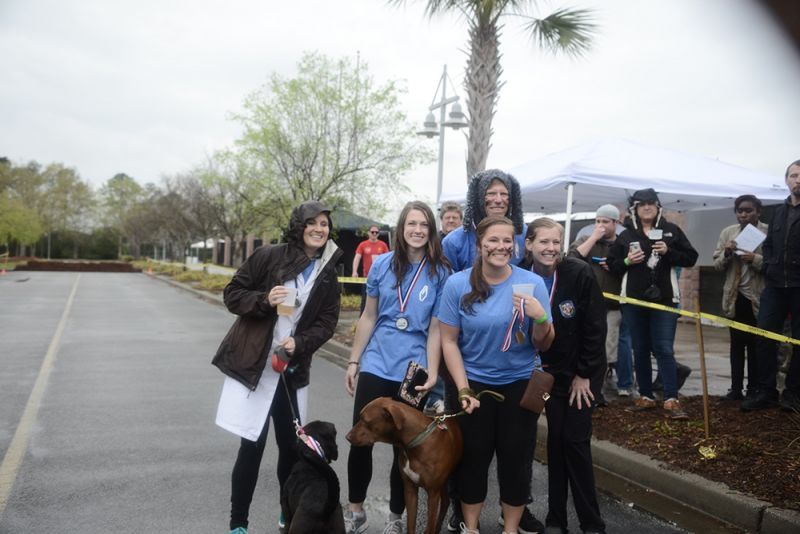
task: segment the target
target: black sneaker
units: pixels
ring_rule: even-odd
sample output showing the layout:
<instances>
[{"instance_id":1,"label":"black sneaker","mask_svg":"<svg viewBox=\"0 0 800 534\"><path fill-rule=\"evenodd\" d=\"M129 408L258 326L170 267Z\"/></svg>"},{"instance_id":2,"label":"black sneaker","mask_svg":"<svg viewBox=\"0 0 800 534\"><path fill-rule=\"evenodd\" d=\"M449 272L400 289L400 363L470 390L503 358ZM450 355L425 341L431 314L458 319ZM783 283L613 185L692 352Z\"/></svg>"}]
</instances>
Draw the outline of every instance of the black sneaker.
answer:
<instances>
[{"instance_id":1,"label":"black sneaker","mask_svg":"<svg viewBox=\"0 0 800 534\"><path fill-rule=\"evenodd\" d=\"M447 525L447 530L450 532L456 532L460 531L460 526L463 521L463 517L460 505L457 501L451 501L452 512L448 520Z\"/></svg>"},{"instance_id":2,"label":"black sneaker","mask_svg":"<svg viewBox=\"0 0 800 534\"><path fill-rule=\"evenodd\" d=\"M741 390L729 389L726 395L722 397L723 400L740 401L744 399L744 395L743 395Z\"/></svg>"},{"instance_id":3,"label":"black sneaker","mask_svg":"<svg viewBox=\"0 0 800 534\"><path fill-rule=\"evenodd\" d=\"M764 392L759 392L754 396L743 401L740 406L740 410L745 412L754 411L772 408L778 404L777 399L777 395Z\"/></svg>"},{"instance_id":4,"label":"black sneaker","mask_svg":"<svg viewBox=\"0 0 800 534\"><path fill-rule=\"evenodd\" d=\"M796 393L785 388L781 397L780 405L783 410L788 411L800 412L800 396Z\"/></svg>"},{"instance_id":5,"label":"black sneaker","mask_svg":"<svg viewBox=\"0 0 800 534\"><path fill-rule=\"evenodd\" d=\"M525 507L518 527L518 532L521 534L539 534L544 532L545 528L544 524L539 521L530 511L527 506ZM504 520L502 510L500 516L498 519L498 523L504 526Z\"/></svg>"},{"instance_id":6,"label":"black sneaker","mask_svg":"<svg viewBox=\"0 0 800 534\"><path fill-rule=\"evenodd\" d=\"M693 370L690 367L676 361L677 371L677 390L679 391L684 385L686 380ZM657 375L652 385L652 391L663 391L663 386L660 375Z\"/></svg>"}]
</instances>

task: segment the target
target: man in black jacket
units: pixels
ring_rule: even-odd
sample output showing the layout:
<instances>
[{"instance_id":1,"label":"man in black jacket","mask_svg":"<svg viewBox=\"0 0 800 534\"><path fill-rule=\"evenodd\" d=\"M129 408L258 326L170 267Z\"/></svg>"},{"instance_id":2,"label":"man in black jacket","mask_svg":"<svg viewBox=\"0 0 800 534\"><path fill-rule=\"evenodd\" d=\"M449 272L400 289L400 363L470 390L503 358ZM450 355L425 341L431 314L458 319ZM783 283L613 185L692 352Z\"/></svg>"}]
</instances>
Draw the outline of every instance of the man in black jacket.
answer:
<instances>
[{"instance_id":1,"label":"man in black jacket","mask_svg":"<svg viewBox=\"0 0 800 534\"><path fill-rule=\"evenodd\" d=\"M786 200L775 209L763 246L763 269L765 280L758 317L758 326L763 329L780 333L787 315L791 315L791 330L793 338L800 338L800 160L796 160L787 167L785 180L790 193ZM778 399L777 382L777 342L761 337L759 341L757 362L758 390L755 396L744 401L740 406L741 411L751 411L769 408L777 404ZM785 387L779 403L784 410L800 411L800 347L793 345L792 359L786 376Z\"/></svg>"}]
</instances>

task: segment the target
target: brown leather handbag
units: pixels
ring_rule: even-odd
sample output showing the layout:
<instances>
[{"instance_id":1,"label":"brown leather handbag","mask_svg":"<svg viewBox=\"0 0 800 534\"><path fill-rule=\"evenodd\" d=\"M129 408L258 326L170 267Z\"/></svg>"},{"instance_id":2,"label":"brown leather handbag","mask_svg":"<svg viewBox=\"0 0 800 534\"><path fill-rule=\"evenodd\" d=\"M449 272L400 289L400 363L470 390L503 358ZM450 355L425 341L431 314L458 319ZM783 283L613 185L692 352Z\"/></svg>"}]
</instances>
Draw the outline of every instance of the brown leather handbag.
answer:
<instances>
[{"instance_id":1,"label":"brown leather handbag","mask_svg":"<svg viewBox=\"0 0 800 534\"><path fill-rule=\"evenodd\" d=\"M544 410L546 401L550 398L550 393L554 383L554 375L540 369L534 369L524 393L520 401L520 406L535 413L539 414Z\"/></svg>"}]
</instances>

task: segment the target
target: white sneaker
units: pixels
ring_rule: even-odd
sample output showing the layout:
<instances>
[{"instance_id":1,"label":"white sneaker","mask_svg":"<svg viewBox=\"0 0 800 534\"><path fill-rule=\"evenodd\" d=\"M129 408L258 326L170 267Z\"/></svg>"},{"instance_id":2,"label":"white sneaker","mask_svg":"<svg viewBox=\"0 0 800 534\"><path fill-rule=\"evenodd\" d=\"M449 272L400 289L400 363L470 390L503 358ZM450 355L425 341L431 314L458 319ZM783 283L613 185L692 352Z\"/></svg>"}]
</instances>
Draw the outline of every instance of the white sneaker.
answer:
<instances>
[{"instance_id":1,"label":"white sneaker","mask_svg":"<svg viewBox=\"0 0 800 534\"><path fill-rule=\"evenodd\" d=\"M394 520L390 519L387 522L383 531L383 534L403 534L403 523L402 519L398 519Z\"/></svg>"},{"instance_id":2,"label":"white sneaker","mask_svg":"<svg viewBox=\"0 0 800 534\"><path fill-rule=\"evenodd\" d=\"M623 388L618 390L618 396L621 397L628 397L632 396L632 390Z\"/></svg>"},{"instance_id":3,"label":"white sneaker","mask_svg":"<svg viewBox=\"0 0 800 534\"><path fill-rule=\"evenodd\" d=\"M470 529L466 527L465 523L461 522L460 525L460 534L480 534L478 529Z\"/></svg>"},{"instance_id":4,"label":"white sneaker","mask_svg":"<svg viewBox=\"0 0 800 534\"><path fill-rule=\"evenodd\" d=\"M348 509L344 514L345 530L346 534L362 534L367 531L368 525L365 512L355 513Z\"/></svg>"}]
</instances>

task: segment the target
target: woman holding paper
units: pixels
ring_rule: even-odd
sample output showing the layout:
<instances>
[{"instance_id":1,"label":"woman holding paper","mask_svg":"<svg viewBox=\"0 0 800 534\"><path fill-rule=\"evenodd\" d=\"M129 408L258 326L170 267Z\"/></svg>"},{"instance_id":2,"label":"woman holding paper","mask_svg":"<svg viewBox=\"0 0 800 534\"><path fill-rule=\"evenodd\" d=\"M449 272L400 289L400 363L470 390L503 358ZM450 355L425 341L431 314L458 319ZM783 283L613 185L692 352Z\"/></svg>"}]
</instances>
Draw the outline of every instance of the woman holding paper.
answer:
<instances>
[{"instance_id":1,"label":"woman holding paper","mask_svg":"<svg viewBox=\"0 0 800 534\"><path fill-rule=\"evenodd\" d=\"M226 308L238 317L220 345L212 363L227 375L219 403L216 424L242 438L232 476L230 529L233 534L247 533L249 511L266 442L270 418L273 422L278 451L277 477L281 488L297 459L295 450L296 436L292 418L294 413L305 423L311 359L315 351L333 335L339 312L340 293L335 266L343 252L329 239L332 228L329 208L317 201L307 201L295 208L291 214L286 244L258 248L240 267L223 292Z\"/></svg>"},{"instance_id":2,"label":"woman holding paper","mask_svg":"<svg viewBox=\"0 0 800 534\"><path fill-rule=\"evenodd\" d=\"M764 280L761 271L762 265L761 242L766 235L769 226L759 220L762 204L758 198L752 195L742 195L734 200L734 210L738 223L723 229L713 256L715 269L726 272L722 300L722 309L727 318L756 327L761 293L764 286ZM730 328L730 348L731 386L724 398L731 400L743 400L745 359L747 362L747 396L753 396L757 388L756 366L757 350L757 335ZM742 248L736 239L746 229L757 238L752 243L758 242L758 246L746 245ZM757 241L760 233L761 241Z\"/></svg>"},{"instance_id":3,"label":"woman holding paper","mask_svg":"<svg viewBox=\"0 0 800 534\"><path fill-rule=\"evenodd\" d=\"M567 532L568 488L571 492L582 532L604 533L605 525L601 516L595 488L590 442L592 433L592 402L599 391L591 391L591 377L606 367L605 341L607 330L605 305L602 293L589 264L579 259L562 255L563 227L551 218L539 218L529 224L525 240L526 257L520 267L530 269L542 277L550 295L549 312L553 319L555 335L552 345L541 354L544 369L555 376L550 398L546 403L548 474L548 511L545 527L554 531Z\"/></svg>"},{"instance_id":4,"label":"woman holding paper","mask_svg":"<svg viewBox=\"0 0 800 534\"><path fill-rule=\"evenodd\" d=\"M406 204L399 217L392 251L376 257L367 278L367 298L364 310L358 322L345 377L345 390L354 397L353 424L357 422L364 406L377 397L392 397L399 400L398 391L411 361L427 368L428 378L416 391L429 391L436 383L441 355L438 320L434 316L438 306L440 294L449 274L449 265L442 252L434 215L428 205L417 200ZM363 506L372 473L372 447L351 446L348 459L349 506L345 514L346 531L361 533L367 529L366 516ZM402 529L401 515L405 507L403 487L395 455L390 474L390 514L384 530L386 534L400 533Z\"/></svg>"},{"instance_id":5,"label":"woman holding paper","mask_svg":"<svg viewBox=\"0 0 800 534\"><path fill-rule=\"evenodd\" d=\"M463 434L464 451L457 479L463 517L462 534L477 533L478 521L487 492L488 470L493 457L497 457L498 479L505 532L515 534L529 497L530 464L525 462L535 447L537 414L520 407L520 402L538 358L538 351L548 347L553 337L552 325L547 308L547 292L540 276L510 264L514 256L515 232L512 221L502 216L492 215L481 220L476 229L478 255L472 267L452 275L445 286L438 315L445 361L459 392L459 402L471 416L457 418ZM476 397L483 390L492 390L506 396L502 402L490 396Z\"/></svg>"}]
</instances>

